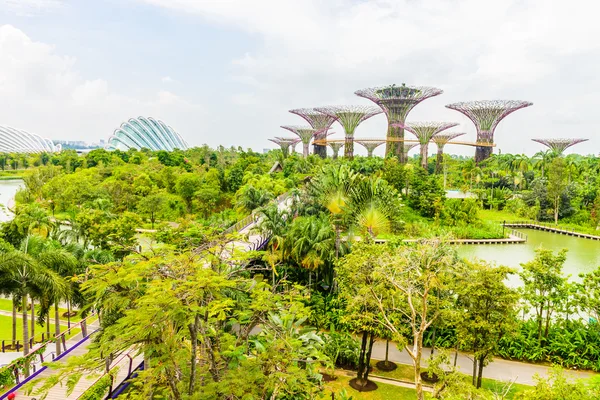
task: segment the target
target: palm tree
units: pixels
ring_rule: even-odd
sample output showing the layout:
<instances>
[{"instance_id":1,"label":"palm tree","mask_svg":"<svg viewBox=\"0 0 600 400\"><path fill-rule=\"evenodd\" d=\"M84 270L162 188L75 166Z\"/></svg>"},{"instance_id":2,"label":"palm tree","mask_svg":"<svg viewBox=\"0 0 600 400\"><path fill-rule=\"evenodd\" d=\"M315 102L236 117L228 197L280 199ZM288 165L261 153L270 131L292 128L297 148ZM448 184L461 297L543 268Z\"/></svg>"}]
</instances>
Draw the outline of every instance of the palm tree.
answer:
<instances>
[{"instance_id":1,"label":"palm tree","mask_svg":"<svg viewBox=\"0 0 600 400\"><path fill-rule=\"evenodd\" d=\"M28 298L36 293L40 293L47 288L57 288L63 285L63 281L57 274L38 263L29 255L21 251L14 250L3 253L0 253L0 287L10 287L14 288L14 292L13 296L19 296L22 310L23 338L23 351L24 355L28 354L30 350L29 344L28 309ZM29 374L27 365L25 368L25 375Z\"/></svg>"},{"instance_id":2,"label":"palm tree","mask_svg":"<svg viewBox=\"0 0 600 400\"><path fill-rule=\"evenodd\" d=\"M554 152L550 150L546 150L544 151L540 151L533 156L531 160L535 160L533 166L536 169L541 171L541 177L544 178L547 167L552 159L556 156Z\"/></svg>"},{"instance_id":3,"label":"palm tree","mask_svg":"<svg viewBox=\"0 0 600 400\"><path fill-rule=\"evenodd\" d=\"M266 205L272 198L271 193L264 189L257 189L251 185L247 185L241 188L237 200L237 204L240 209L249 213L258 208Z\"/></svg>"},{"instance_id":4,"label":"palm tree","mask_svg":"<svg viewBox=\"0 0 600 400\"><path fill-rule=\"evenodd\" d=\"M369 238L373 238L380 233L386 232L390 229L393 216L399 207L399 193L385 181L377 177L369 177L359 181L352 187L348 212L353 224L358 226L361 230L365 231Z\"/></svg>"}]
</instances>

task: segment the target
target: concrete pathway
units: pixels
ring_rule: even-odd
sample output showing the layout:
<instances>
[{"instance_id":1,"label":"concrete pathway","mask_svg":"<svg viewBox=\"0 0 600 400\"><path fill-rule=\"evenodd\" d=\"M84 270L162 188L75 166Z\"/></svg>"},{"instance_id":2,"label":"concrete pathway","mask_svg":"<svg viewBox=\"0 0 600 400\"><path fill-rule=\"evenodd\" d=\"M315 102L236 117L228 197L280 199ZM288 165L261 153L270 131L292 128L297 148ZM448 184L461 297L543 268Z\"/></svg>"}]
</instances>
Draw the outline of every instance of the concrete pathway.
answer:
<instances>
[{"instance_id":1,"label":"concrete pathway","mask_svg":"<svg viewBox=\"0 0 600 400\"><path fill-rule=\"evenodd\" d=\"M510 381L527 385L535 385L534 375L538 374L543 377L547 376L552 367L538 364L534 364L505 360L500 358L496 358L483 369L483 377L506 382ZM412 360L405 349L399 350L395 344L390 343L389 350L389 360L398 363L412 365ZM460 372L468 375L472 373L472 357L466 353L459 352L457 363ZM381 360L385 359L385 340L379 340L374 343L372 354L373 359ZM599 375L593 372L572 370L565 370L568 375L577 379L584 379L593 377ZM426 359L429 357L431 349L426 347L423 352L423 366L427 365ZM455 353L453 350L450 355L451 360L453 363Z\"/></svg>"}]
</instances>

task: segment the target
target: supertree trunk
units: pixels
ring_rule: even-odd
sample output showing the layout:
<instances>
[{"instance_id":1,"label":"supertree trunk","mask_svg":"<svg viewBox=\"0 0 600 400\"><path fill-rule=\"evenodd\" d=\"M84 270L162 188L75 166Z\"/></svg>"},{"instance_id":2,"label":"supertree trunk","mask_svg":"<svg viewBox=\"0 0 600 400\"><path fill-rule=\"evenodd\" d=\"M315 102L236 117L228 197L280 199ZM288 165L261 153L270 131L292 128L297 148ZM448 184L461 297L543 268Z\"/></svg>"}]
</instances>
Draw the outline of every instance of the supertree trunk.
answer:
<instances>
[{"instance_id":1,"label":"supertree trunk","mask_svg":"<svg viewBox=\"0 0 600 400\"><path fill-rule=\"evenodd\" d=\"M310 143L303 143L303 158L307 158L309 154L309 149Z\"/></svg>"},{"instance_id":2,"label":"supertree trunk","mask_svg":"<svg viewBox=\"0 0 600 400\"><path fill-rule=\"evenodd\" d=\"M420 145L420 157L421 165L426 171L428 168L428 143L426 143Z\"/></svg>"},{"instance_id":3,"label":"supertree trunk","mask_svg":"<svg viewBox=\"0 0 600 400\"><path fill-rule=\"evenodd\" d=\"M345 137L344 152L344 157L349 159L353 159L354 141L353 135L349 135L347 133Z\"/></svg>"},{"instance_id":4,"label":"supertree trunk","mask_svg":"<svg viewBox=\"0 0 600 400\"><path fill-rule=\"evenodd\" d=\"M324 159L325 158L327 157L327 149L326 145L322 144L313 144L313 153ZM324 132L317 135L315 135L315 140L321 140L326 139L327 134L328 133Z\"/></svg>"},{"instance_id":5,"label":"supertree trunk","mask_svg":"<svg viewBox=\"0 0 600 400\"><path fill-rule=\"evenodd\" d=\"M437 152L436 159L435 173L438 174L442 173L443 163L443 148L442 148L438 146Z\"/></svg>"},{"instance_id":6,"label":"supertree trunk","mask_svg":"<svg viewBox=\"0 0 600 400\"><path fill-rule=\"evenodd\" d=\"M477 146L476 149L475 156L475 160L476 164L480 164L480 163L488 158L492 155L492 147L481 146Z\"/></svg>"}]
</instances>

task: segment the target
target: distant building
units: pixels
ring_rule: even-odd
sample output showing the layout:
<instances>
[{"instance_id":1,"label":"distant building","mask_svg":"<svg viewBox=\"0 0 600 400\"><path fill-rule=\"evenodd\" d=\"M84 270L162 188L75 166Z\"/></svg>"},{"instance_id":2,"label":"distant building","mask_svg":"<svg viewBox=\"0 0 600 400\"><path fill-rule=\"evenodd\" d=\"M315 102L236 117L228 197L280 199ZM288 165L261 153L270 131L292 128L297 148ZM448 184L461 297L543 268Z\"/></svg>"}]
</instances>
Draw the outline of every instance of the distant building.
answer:
<instances>
[{"instance_id":1,"label":"distant building","mask_svg":"<svg viewBox=\"0 0 600 400\"><path fill-rule=\"evenodd\" d=\"M137 118L132 118L120 125L110 137L106 146L107 150L113 150L117 149L125 151L131 148L139 149L146 148L154 151L161 150L171 151L175 149L187 150L188 146L181 136L172 128L160 120L152 118L139 117Z\"/></svg>"}]
</instances>

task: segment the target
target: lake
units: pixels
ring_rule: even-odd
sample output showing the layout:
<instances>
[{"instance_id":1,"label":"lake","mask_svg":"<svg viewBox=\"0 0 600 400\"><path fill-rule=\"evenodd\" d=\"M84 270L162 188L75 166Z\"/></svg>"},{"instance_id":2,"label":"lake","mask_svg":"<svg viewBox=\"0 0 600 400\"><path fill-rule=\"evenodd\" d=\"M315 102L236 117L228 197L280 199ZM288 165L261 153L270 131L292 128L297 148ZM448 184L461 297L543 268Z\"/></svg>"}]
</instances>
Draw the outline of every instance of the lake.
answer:
<instances>
[{"instance_id":1,"label":"lake","mask_svg":"<svg viewBox=\"0 0 600 400\"><path fill-rule=\"evenodd\" d=\"M568 249L567 258L563 270L564 275L571 275L571 280L580 281L578 274L591 272L600 266L600 241L579 238L531 229L518 229L529 236L526 244L494 245L462 245L458 247L458 251L461 256L470 259L478 258L482 260L493 262L500 265L505 265L520 270L520 264L532 260L535 256L535 250L541 246L556 252L564 248ZM520 286L520 279L516 276L512 276L508 282L513 286Z\"/></svg>"},{"instance_id":2,"label":"lake","mask_svg":"<svg viewBox=\"0 0 600 400\"><path fill-rule=\"evenodd\" d=\"M23 180L17 179L19 180L0 180L0 222L5 222L10 220L13 218L13 214L6 208L9 203L14 204L13 200L15 195L18 190L24 186Z\"/></svg>"}]
</instances>

